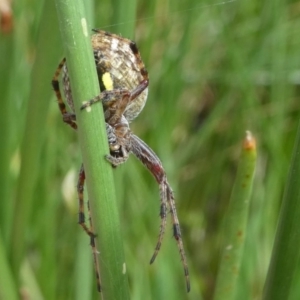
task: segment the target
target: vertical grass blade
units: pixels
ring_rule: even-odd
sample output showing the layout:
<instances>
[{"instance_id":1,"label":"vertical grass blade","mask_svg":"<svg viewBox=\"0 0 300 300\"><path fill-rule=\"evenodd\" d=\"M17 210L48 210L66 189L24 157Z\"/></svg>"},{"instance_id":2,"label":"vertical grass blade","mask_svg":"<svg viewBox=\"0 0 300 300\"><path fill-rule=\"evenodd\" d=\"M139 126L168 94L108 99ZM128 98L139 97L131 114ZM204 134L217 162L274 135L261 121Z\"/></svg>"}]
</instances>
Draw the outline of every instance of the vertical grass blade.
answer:
<instances>
[{"instance_id":1,"label":"vertical grass blade","mask_svg":"<svg viewBox=\"0 0 300 300\"><path fill-rule=\"evenodd\" d=\"M11 129L10 125L12 114L11 103L8 98L10 81L12 72L11 67L13 64L13 59L9 54L13 52L14 49L13 36L11 32L8 36L0 35L0 70L1 68L0 77L1 105L0 114L0 134L1 138L0 157L0 199L4 199L0 203L0 225L3 237L3 240L7 245L11 214L11 206L8 200L10 196L9 185L10 178L9 167L9 163L11 152L11 143L10 139Z\"/></svg>"},{"instance_id":2,"label":"vertical grass blade","mask_svg":"<svg viewBox=\"0 0 300 300\"><path fill-rule=\"evenodd\" d=\"M75 296L74 300L88 299L92 299L92 295L95 289L95 277L92 271L91 266L91 251L87 244L87 236L83 231L78 233L77 242L78 245L77 250L75 270L76 274L75 275L76 280L75 287Z\"/></svg>"},{"instance_id":3,"label":"vertical grass blade","mask_svg":"<svg viewBox=\"0 0 300 300\"><path fill-rule=\"evenodd\" d=\"M300 124L299 124L291 162L287 181L283 198L275 240L270 264L265 285L263 299L266 300L289 299L289 295L291 291L291 285L296 271L299 266L300 246L300 227L299 223L300 213L300 135Z\"/></svg>"},{"instance_id":4,"label":"vertical grass blade","mask_svg":"<svg viewBox=\"0 0 300 300\"><path fill-rule=\"evenodd\" d=\"M256 161L256 148L255 141L250 132L247 132L246 137L243 143L241 156L236 179L231 196L229 207L225 217L224 236L224 243L222 251L222 257L217 279L217 283L214 298L214 300L229 300L234 299L236 290L236 284L239 273L245 239L249 204L251 193Z\"/></svg>"},{"instance_id":5,"label":"vertical grass blade","mask_svg":"<svg viewBox=\"0 0 300 300\"><path fill-rule=\"evenodd\" d=\"M112 23L115 24L114 29L115 32L122 35L122 36L133 39L133 35L135 26L136 13L137 5L137 1L135 0L127 1L123 1L115 0L111 2L114 4L114 8L112 18Z\"/></svg>"},{"instance_id":6,"label":"vertical grass blade","mask_svg":"<svg viewBox=\"0 0 300 300\"><path fill-rule=\"evenodd\" d=\"M0 270L1 268L0 277L0 283L1 281L0 290L0 299L8 299L15 300L19 299L18 290L10 267L8 263L7 255L5 249L4 244L1 233L0 231Z\"/></svg>"},{"instance_id":7,"label":"vertical grass blade","mask_svg":"<svg viewBox=\"0 0 300 300\"><path fill-rule=\"evenodd\" d=\"M89 36L90 28L87 24L83 5L82 1L76 0L56 0L58 16L63 40L65 48L75 107L77 117L79 140L81 148L86 175L87 187L94 229L97 235L96 242L97 249L100 253L97 257L99 262L101 275L102 295L103 299L129 299L128 284L120 229L118 212L111 166L105 159L105 155L109 153L103 113L101 104L92 106L90 112L84 111L80 111L80 107L84 101L91 99L100 93L94 60Z\"/></svg>"},{"instance_id":8,"label":"vertical grass blade","mask_svg":"<svg viewBox=\"0 0 300 300\"><path fill-rule=\"evenodd\" d=\"M45 116L48 111L50 95L53 93L49 81L53 74L52 68L45 65L45 62L51 66L55 64L59 50L58 43L58 38L53 34L56 24L49 26L53 21L53 16L55 12L54 6L52 1L45 1L41 22L39 27L38 42L36 52L36 57L31 76L31 86L23 137L21 148L21 168L17 187L15 208L12 227L11 237L11 250L10 252L14 271L17 275L25 250L25 231L29 228L28 224L32 209L34 195L34 191L39 170L41 167L40 156L44 138L46 120Z\"/></svg>"}]
</instances>

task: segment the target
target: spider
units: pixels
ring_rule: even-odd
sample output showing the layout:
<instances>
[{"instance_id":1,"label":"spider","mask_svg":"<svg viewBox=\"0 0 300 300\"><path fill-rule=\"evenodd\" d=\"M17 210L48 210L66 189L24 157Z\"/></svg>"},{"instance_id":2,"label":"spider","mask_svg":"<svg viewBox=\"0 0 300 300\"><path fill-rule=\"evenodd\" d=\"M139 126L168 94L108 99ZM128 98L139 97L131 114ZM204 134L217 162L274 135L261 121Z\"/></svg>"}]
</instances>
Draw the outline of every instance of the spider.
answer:
<instances>
[{"instance_id":1,"label":"spider","mask_svg":"<svg viewBox=\"0 0 300 300\"><path fill-rule=\"evenodd\" d=\"M98 102L102 103L105 118L110 154L105 157L114 168L127 161L130 153L134 154L151 173L159 184L160 198L160 216L161 220L160 231L154 253L149 264L153 263L161 247L166 225L167 212L170 211L173 225L173 234L177 243L185 275L187 292L190 291L189 273L174 199L174 195L160 160L150 147L138 137L131 132L129 125L139 114L143 108L147 99L149 79L148 75L135 42L114 34L99 30L93 30L95 33L91 39L101 93L93 99L84 103L80 108L83 110ZM67 66L65 57L60 63L53 77L52 84L64 122L77 130L77 124ZM85 179L85 174L83 164L80 170L77 188L79 203L79 223L86 233L90 236L92 249L93 249L98 291L101 292L100 275L97 265L97 252L95 244L92 222L89 229L85 222L83 191ZM64 92L68 104L72 112L68 112L62 98L59 86L59 76L61 72Z\"/></svg>"}]
</instances>

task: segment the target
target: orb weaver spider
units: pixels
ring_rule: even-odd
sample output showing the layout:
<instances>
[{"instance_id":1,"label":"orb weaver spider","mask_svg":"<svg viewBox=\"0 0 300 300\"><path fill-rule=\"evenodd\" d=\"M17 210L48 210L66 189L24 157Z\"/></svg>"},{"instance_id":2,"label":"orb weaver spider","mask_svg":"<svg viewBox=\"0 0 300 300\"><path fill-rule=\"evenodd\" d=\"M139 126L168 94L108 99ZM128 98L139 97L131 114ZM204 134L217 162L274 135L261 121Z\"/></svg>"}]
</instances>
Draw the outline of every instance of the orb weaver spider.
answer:
<instances>
[{"instance_id":1,"label":"orb weaver spider","mask_svg":"<svg viewBox=\"0 0 300 300\"><path fill-rule=\"evenodd\" d=\"M150 147L138 137L131 132L129 125L139 114L143 108L147 99L149 81L148 74L136 45L133 41L101 30L94 30L95 32L91 39L99 83L101 91L100 95L82 105L81 110L86 109L97 102L101 102L103 107L110 153L105 157L114 168L127 161L130 153L134 154L151 173L159 184L160 198L160 216L161 220L159 237L150 264L153 263L161 247L166 225L167 212L170 211L173 225L173 232L180 254L186 280L186 286L188 293L190 289L189 273L174 199L174 195L160 160ZM52 84L64 122L70 125L73 129L77 129L76 118L67 66L65 57L59 64L52 80ZM90 236L94 257L98 291L101 291L100 278L100 273L97 266L97 252L94 240L96 236L93 232L91 222L89 229L85 222L83 191L85 179L85 174L83 164L80 170L77 188L79 200L79 223L86 233ZM59 76L61 72L64 92L66 100L72 112L68 112L59 88Z\"/></svg>"}]
</instances>

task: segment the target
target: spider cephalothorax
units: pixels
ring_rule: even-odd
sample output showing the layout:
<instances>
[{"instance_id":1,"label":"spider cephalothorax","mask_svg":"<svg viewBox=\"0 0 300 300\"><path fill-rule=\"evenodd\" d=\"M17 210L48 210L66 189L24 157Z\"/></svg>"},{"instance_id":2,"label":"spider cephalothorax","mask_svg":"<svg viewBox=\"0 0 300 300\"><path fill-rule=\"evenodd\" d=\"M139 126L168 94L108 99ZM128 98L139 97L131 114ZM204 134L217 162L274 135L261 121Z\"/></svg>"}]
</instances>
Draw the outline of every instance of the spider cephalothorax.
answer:
<instances>
[{"instance_id":1,"label":"spider cephalothorax","mask_svg":"<svg viewBox=\"0 0 300 300\"><path fill-rule=\"evenodd\" d=\"M153 263L161 246L166 224L166 219L168 208L171 214L173 225L173 233L179 249L186 279L187 290L190 290L189 274L175 204L173 192L169 184L161 162L157 156L146 143L131 132L129 123L136 118L143 108L147 99L149 81L147 72L136 45L133 41L124 38L101 30L93 30L97 33L92 36L92 44L101 92L100 95L82 105L81 111L97 102L101 102L103 107L110 153L106 158L114 168L127 160L130 153L134 154L152 174L158 183L160 192L160 213L161 221L159 238L150 262ZM76 119L68 72L65 58L59 65L52 82L58 101L59 107L65 122L75 129L77 128ZM85 225L83 193L85 178L83 165L80 171L78 183L79 209L79 223L91 238L91 244L95 255L96 251L94 242L95 234ZM68 112L61 96L58 79L62 70L63 74L63 84L66 100L72 111ZM100 277L96 265L96 270L98 282L98 289L100 292Z\"/></svg>"}]
</instances>

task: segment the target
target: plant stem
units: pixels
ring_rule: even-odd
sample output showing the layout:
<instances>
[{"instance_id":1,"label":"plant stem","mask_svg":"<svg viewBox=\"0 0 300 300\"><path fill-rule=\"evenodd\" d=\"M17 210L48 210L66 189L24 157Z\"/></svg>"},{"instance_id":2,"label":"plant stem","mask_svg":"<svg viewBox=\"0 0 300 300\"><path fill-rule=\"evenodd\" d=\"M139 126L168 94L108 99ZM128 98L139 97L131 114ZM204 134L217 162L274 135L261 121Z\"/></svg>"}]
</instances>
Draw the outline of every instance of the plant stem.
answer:
<instances>
[{"instance_id":1,"label":"plant stem","mask_svg":"<svg viewBox=\"0 0 300 300\"><path fill-rule=\"evenodd\" d=\"M113 1L115 9L113 10L112 19L112 23L117 25L114 26L114 31L123 36L129 38L133 39L134 37L135 22L136 18L136 14L137 2L136 0L127 1L123 1L115 0L117 1Z\"/></svg>"},{"instance_id":2,"label":"plant stem","mask_svg":"<svg viewBox=\"0 0 300 300\"><path fill-rule=\"evenodd\" d=\"M13 269L15 276L18 277L19 270L24 254L26 246L25 240L26 234L25 234L29 227L30 219L34 202L36 183L41 166L41 153L44 140L46 124L45 120L50 103L49 99L52 94L50 83L54 70L45 65L45 62L51 66L55 65L60 48L57 44L59 40L52 32L56 32L56 24L49 26L52 23L55 12L54 6L52 1L45 1L39 31L35 62L32 70L31 79L31 85L29 99L21 149L21 167L16 190L16 197L12 227L10 234L11 242L11 248L10 252Z\"/></svg>"},{"instance_id":3,"label":"plant stem","mask_svg":"<svg viewBox=\"0 0 300 300\"><path fill-rule=\"evenodd\" d=\"M8 263L7 254L4 245L1 232L0 233L0 270L1 268L0 277L0 283L1 281L0 290L0 299L10 299L12 300L19 299L18 290L10 267Z\"/></svg>"},{"instance_id":4,"label":"plant stem","mask_svg":"<svg viewBox=\"0 0 300 300\"><path fill-rule=\"evenodd\" d=\"M99 259L101 277L102 293L103 299L129 299L128 285L119 220L111 165L105 159L105 155L109 154L104 118L101 105L94 105L89 112L85 111L80 111L80 107L84 101L90 100L100 93L94 60L92 52L89 34L90 28L87 24L82 1L78 0L56 0L58 15L62 36L66 51L66 55L77 119L79 138L83 159L86 176L87 188L89 199L94 230L97 236L96 241L96 246L99 252Z\"/></svg>"},{"instance_id":5,"label":"plant stem","mask_svg":"<svg viewBox=\"0 0 300 300\"><path fill-rule=\"evenodd\" d=\"M216 289L214 297L215 300L232 300L235 296L237 279L239 274L240 267L245 240L248 212L256 161L256 150L255 141L248 131L243 145L237 176L231 196L229 207L225 217L224 245L222 251L222 257L217 280Z\"/></svg>"},{"instance_id":6,"label":"plant stem","mask_svg":"<svg viewBox=\"0 0 300 300\"><path fill-rule=\"evenodd\" d=\"M299 124L288 177L286 185L276 234L272 256L265 285L263 299L266 300L289 299L289 295L291 291L291 285L294 277L299 266L300 232L299 222L300 210L300 161L299 157L300 149L300 122Z\"/></svg>"}]
</instances>

